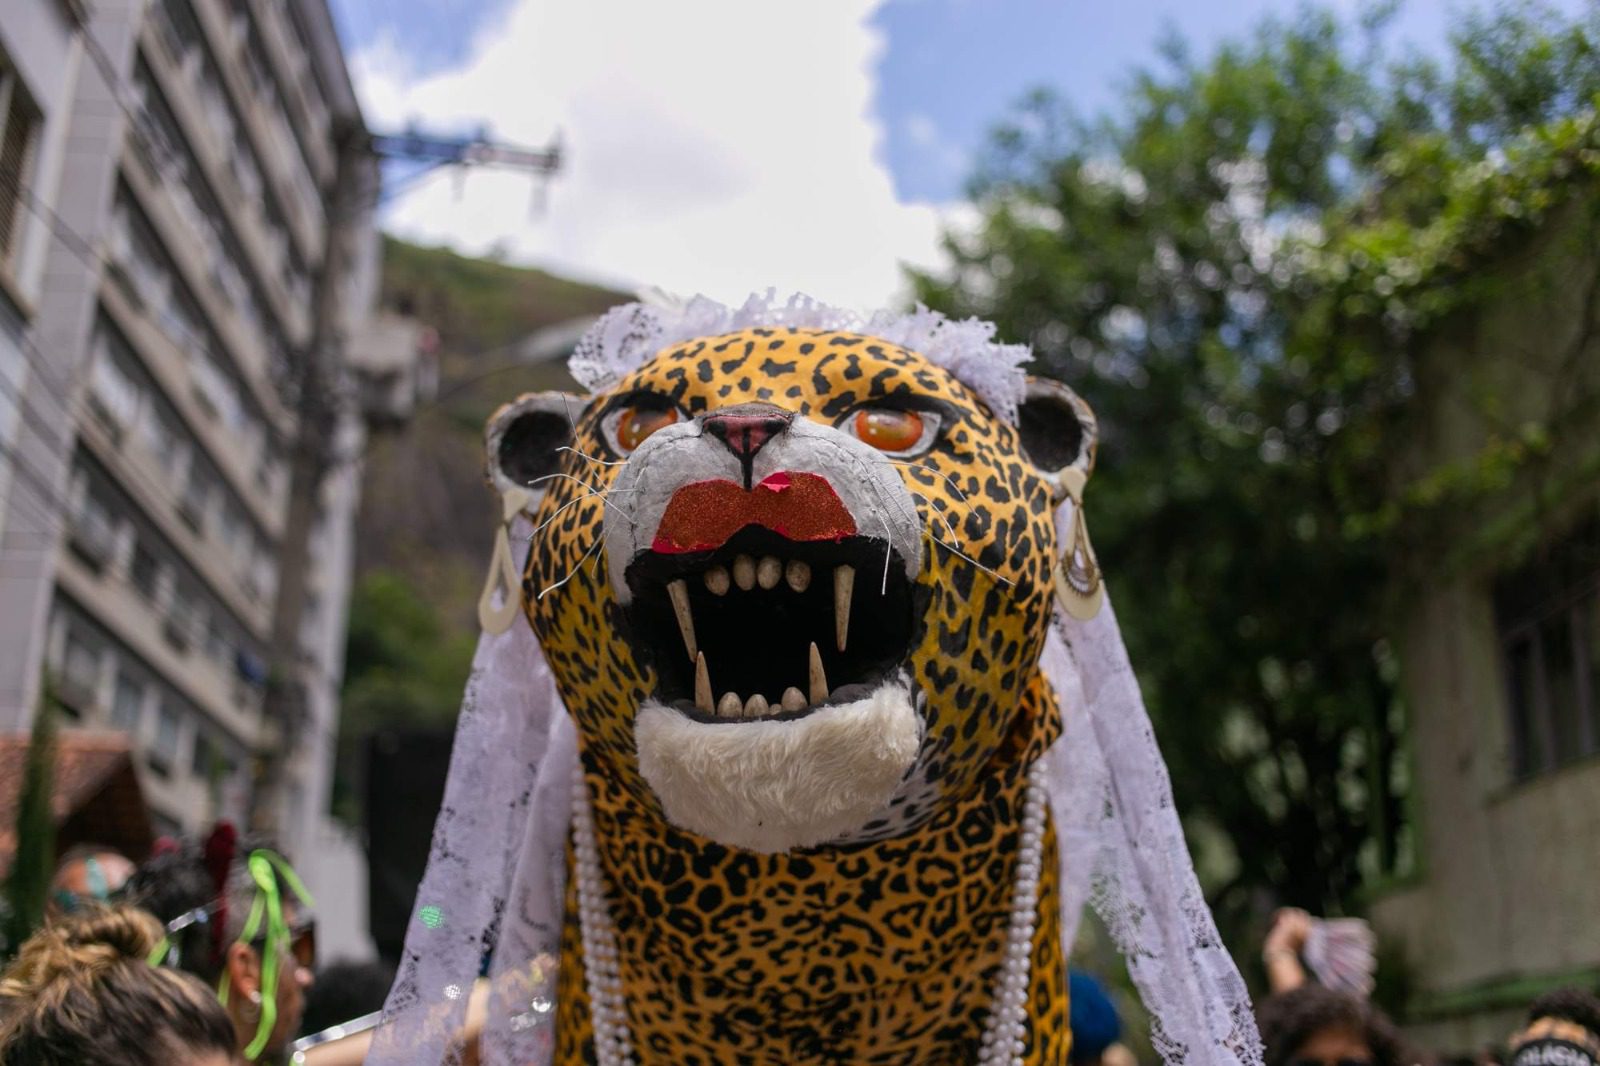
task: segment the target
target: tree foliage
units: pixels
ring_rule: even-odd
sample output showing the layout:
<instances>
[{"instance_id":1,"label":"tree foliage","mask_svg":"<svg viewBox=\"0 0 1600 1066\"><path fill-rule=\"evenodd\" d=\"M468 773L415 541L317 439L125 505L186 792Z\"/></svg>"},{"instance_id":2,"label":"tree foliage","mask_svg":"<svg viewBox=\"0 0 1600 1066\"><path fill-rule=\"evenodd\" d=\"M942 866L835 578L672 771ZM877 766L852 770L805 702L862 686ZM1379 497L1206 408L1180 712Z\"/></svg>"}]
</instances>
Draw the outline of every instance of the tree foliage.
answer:
<instances>
[{"instance_id":1,"label":"tree foliage","mask_svg":"<svg viewBox=\"0 0 1600 1066\"><path fill-rule=\"evenodd\" d=\"M1600 88L1600 6L1572 21L1532 6L1459 20L1443 59L1396 51L1383 10L1351 22L1312 9L1198 60L1171 41L1157 68L1136 73L1115 113L1085 120L1048 91L1032 94L995 136L972 186L977 227L946 236L950 270L912 276L917 298L938 309L996 320L1005 336L1032 341L1041 371L1069 381L1099 413L1103 435L1101 462L1086 497L1090 524L1189 827L1205 846L1209 886L1226 926L1259 911L1262 897L1337 913L1356 906L1361 888L1405 866L1403 723L1393 653L1384 637L1399 530L1388 453L1412 392L1407 353L1421 330L1475 293L1472 266L1512 229L1532 225L1563 193L1600 170L1593 111Z\"/></svg>"},{"instance_id":2,"label":"tree foliage","mask_svg":"<svg viewBox=\"0 0 1600 1066\"><path fill-rule=\"evenodd\" d=\"M365 738L385 728L450 728L456 720L474 652L475 634L448 623L405 577L379 569L364 576L356 584L351 596L334 805L336 813L348 820L359 821L359 758Z\"/></svg>"},{"instance_id":3,"label":"tree foliage","mask_svg":"<svg viewBox=\"0 0 1600 1066\"><path fill-rule=\"evenodd\" d=\"M5 946L12 954L43 922L55 860L56 822L51 806L57 757L57 713L54 698L47 685L32 725L14 828L16 846L5 892Z\"/></svg>"}]
</instances>

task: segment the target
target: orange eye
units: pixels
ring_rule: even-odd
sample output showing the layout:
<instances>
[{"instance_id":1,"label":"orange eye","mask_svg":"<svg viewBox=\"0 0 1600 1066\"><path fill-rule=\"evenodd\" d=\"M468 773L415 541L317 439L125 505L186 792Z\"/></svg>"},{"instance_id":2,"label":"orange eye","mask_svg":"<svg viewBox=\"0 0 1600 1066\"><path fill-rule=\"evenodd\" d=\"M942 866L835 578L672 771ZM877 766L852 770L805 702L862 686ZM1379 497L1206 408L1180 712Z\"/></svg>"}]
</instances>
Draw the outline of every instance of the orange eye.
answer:
<instances>
[{"instance_id":1,"label":"orange eye","mask_svg":"<svg viewBox=\"0 0 1600 1066\"><path fill-rule=\"evenodd\" d=\"M616 423L616 441L623 454L632 452L647 438L656 431L677 422L679 417L675 408L650 408L630 407L621 411Z\"/></svg>"},{"instance_id":2,"label":"orange eye","mask_svg":"<svg viewBox=\"0 0 1600 1066\"><path fill-rule=\"evenodd\" d=\"M851 419L853 434L862 441L884 452L906 452L924 439L924 418L915 411L884 408L870 408L858 411Z\"/></svg>"}]
</instances>

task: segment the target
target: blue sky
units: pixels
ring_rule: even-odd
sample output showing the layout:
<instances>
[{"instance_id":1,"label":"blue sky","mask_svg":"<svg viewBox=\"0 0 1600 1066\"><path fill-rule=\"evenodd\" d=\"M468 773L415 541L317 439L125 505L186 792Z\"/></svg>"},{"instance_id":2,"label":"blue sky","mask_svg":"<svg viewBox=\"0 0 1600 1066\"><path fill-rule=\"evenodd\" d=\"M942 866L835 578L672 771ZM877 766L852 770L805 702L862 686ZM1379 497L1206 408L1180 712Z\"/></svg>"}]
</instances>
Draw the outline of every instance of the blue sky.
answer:
<instances>
[{"instance_id":1,"label":"blue sky","mask_svg":"<svg viewBox=\"0 0 1600 1066\"><path fill-rule=\"evenodd\" d=\"M1300 5L1280 0L966 0L888 0L870 19L884 39L874 105L885 132L881 149L902 200L945 200L957 195L988 130L1023 93L1036 86L1051 86L1086 113L1112 107L1131 70L1155 62L1157 41L1174 29L1200 53L1247 32L1267 15L1292 16ZM428 74L469 60L474 35L492 27L510 0L333 0L348 46L359 50L386 35L408 57L416 74ZM1414 0L1400 8L1397 27L1402 37L1431 48L1442 42L1449 5L1428 0Z\"/></svg>"},{"instance_id":2,"label":"blue sky","mask_svg":"<svg viewBox=\"0 0 1600 1066\"><path fill-rule=\"evenodd\" d=\"M393 232L479 254L491 250L573 275L734 299L769 284L865 307L904 297L903 263L938 267L940 233L972 223L960 193L989 130L1028 90L1046 85L1086 114L1112 107L1134 70L1157 63L1159 40L1176 31L1200 57L1272 16L1294 17L1297 0L673 0L332 0L370 125L380 129L415 122L440 131L487 126L503 139L534 146L559 133L569 154L543 213L530 213L531 191L524 177L478 171L454 181L435 180L394 199L384 219ZM1439 51L1455 3L1413 0L1401 6L1393 27L1400 42ZM1365 0L1328 0L1336 11L1352 14ZM1560 7L1575 11L1591 0L1557 0Z\"/></svg>"}]
</instances>

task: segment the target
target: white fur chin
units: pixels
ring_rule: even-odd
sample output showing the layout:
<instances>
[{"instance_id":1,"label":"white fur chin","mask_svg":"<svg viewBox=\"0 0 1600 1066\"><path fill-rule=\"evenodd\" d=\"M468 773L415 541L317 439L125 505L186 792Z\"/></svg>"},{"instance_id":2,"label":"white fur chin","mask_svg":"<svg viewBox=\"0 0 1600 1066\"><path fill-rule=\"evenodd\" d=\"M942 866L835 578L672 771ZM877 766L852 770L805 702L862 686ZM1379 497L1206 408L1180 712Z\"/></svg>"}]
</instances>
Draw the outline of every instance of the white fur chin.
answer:
<instances>
[{"instance_id":1,"label":"white fur chin","mask_svg":"<svg viewBox=\"0 0 1600 1066\"><path fill-rule=\"evenodd\" d=\"M857 831L884 809L916 758L921 740L921 722L906 689L889 681L862 701L823 708L796 720L705 724L652 700L637 712L635 730L640 770L673 824L726 845L769 854L825 843Z\"/></svg>"}]
</instances>

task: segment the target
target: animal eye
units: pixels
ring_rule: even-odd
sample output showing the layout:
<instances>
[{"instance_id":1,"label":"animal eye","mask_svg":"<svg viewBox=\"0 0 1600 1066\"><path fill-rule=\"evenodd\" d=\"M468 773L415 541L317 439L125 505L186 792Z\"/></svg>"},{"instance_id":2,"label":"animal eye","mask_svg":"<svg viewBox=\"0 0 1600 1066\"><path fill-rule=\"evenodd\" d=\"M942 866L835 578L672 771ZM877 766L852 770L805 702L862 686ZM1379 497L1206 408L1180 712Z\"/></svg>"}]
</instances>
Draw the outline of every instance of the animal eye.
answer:
<instances>
[{"instance_id":1,"label":"animal eye","mask_svg":"<svg viewBox=\"0 0 1600 1066\"><path fill-rule=\"evenodd\" d=\"M606 418L608 434L618 453L626 456L640 446L653 433L679 421L680 416L675 407L660 407L629 406L618 409Z\"/></svg>"},{"instance_id":2,"label":"animal eye","mask_svg":"<svg viewBox=\"0 0 1600 1066\"><path fill-rule=\"evenodd\" d=\"M881 407L861 408L848 416L844 428L854 436L875 448L894 455L909 455L918 453L930 446L940 423L936 413Z\"/></svg>"}]
</instances>

